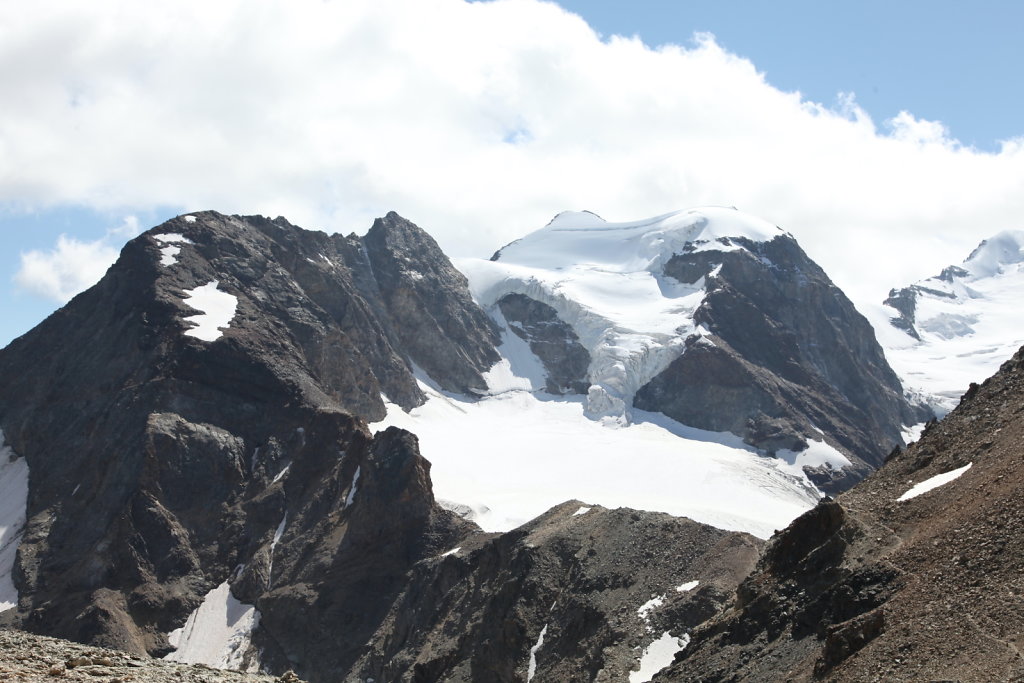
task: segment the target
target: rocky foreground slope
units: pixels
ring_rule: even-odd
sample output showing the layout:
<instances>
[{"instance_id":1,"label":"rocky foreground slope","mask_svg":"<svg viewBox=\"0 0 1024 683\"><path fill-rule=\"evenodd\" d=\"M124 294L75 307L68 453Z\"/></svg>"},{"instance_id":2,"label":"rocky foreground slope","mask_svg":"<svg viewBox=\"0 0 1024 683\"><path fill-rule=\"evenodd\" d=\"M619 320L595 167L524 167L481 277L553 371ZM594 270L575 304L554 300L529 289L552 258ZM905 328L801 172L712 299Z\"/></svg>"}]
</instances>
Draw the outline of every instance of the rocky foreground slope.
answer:
<instances>
[{"instance_id":1,"label":"rocky foreground slope","mask_svg":"<svg viewBox=\"0 0 1024 683\"><path fill-rule=\"evenodd\" d=\"M893 455L885 467L836 500L825 500L771 540L755 571L741 585L729 610L694 631L691 643L656 681L821 680L852 681L1007 681L1024 679L1024 662L1020 650L1024 637L1024 478L1024 348L983 384L972 386L953 413L928 427L918 442Z\"/></svg>"},{"instance_id":2,"label":"rocky foreground slope","mask_svg":"<svg viewBox=\"0 0 1024 683\"><path fill-rule=\"evenodd\" d=\"M150 683L303 683L294 672L286 672L280 676L273 676L220 670L201 665L190 665L163 661L115 650L86 645L24 632L0 629L0 680L30 683L51 683L55 681L102 681L106 683L127 683L135 681Z\"/></svg>"}]
</instances>

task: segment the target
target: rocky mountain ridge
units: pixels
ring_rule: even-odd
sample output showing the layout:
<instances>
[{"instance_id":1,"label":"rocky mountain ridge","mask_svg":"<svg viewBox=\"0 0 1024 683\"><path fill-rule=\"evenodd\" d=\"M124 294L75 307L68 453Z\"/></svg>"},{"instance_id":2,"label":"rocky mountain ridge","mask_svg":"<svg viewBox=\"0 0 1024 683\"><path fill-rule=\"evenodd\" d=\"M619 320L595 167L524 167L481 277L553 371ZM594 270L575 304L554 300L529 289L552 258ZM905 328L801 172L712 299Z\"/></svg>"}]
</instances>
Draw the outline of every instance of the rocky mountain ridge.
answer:
<instances>
[{"instance_id":1,"label":"rocky mountain ridge","mask_svg":"<svg viewBox=\"0 0 1024 683\"><path fill-rule=\"evenodd\" d=\"M1024 674L1019 644L1024 636L1023 557L1020 552L1023 511L1019 494L1024 456L1024 349L1020 350L983 384L973 384L956 409L940 422L931 424L918 441L892 457L883 468L835 500L825 500L771 540L755 571L742 583L729 609L695 630L689 647L655 681L824 680L836 681L1019 680Z\"/></svg>"}]
</instances>

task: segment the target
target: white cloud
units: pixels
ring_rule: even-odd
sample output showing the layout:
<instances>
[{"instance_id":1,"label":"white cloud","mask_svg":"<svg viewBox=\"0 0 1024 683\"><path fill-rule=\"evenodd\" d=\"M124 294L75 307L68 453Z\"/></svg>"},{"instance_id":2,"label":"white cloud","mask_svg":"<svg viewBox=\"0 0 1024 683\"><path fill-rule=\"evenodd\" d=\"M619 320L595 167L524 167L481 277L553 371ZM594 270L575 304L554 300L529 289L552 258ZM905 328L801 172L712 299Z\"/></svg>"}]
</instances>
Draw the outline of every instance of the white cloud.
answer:
<instances>
[{"instance_id":1,"label":"white cloud","mask_svg":"<svg viewBox=\"0 0 1024 683\"><path fill-rule=\"evenodd\" d=\"M48 250L31 250L20 254L20 267L14 277L15 283L24 290L41 297L64 303L97 282L118 257L120 244L139 233L138 220L134 215L125 217L120 225L108 230L104 237L91 241L83 241L65 234L59 236L55 246Z\"/></svg>"},{"instance_id":2,"label":"white cloud","mask_svg":"<svg viewBox=\"0 0 1024 683\"><path fill-rule=\"evenodd\" d=\"M61 234L54 249L45 251L34 250L21 254L21 266L14 279L18 285L31 293L63 303L98 281L117 257L118 251L103 241L84 242Z\"/></svg>"},{"instance_id":3,"label":"white cloud","mask_svg":"<svg viewBox=\"0 0 1024 683\"><path fill-rule=\"evenodd\" d=\"M1024 213L1024 144L1010 141L997 153L983 153L956 144L942 124L902 114L880 129L848 94L833 109L773 88L750 62L725 51L706 35L690 46L652 49L631 38L600 39L581 19L551 4L530 0L469 3L458 0L383 0L136 3L129 0L99 0L89 3L3 3L0 14L0 60L20 67L1 71L0 202L148 207L159 205L286 216L304 227L364 231L374 217L394 209L431 231L452 255L488 255L497 247L543 224L558 210L589 208L610 219L633 219L700 204L736 205L784 226L851 294L876 301L890 287L923 276L966 254L977 241L1001 229L1020 227Z\"/></svg>"}]
</instances>

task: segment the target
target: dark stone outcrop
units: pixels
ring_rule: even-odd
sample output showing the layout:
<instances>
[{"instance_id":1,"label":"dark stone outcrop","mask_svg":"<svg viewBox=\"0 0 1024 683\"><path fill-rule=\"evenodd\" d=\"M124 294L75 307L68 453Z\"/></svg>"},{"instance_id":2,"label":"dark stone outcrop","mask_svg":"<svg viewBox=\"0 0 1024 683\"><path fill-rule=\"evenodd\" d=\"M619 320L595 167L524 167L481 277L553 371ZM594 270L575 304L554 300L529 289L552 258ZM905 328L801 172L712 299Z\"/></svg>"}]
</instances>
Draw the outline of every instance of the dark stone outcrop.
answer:
<instances>
[{"instance_id":1,"label":"dark stone outcrop","mask_svg":"<svg viewBox=\"0 0 1024 683\"><path fill-rule=\"evenodd\" d=\"M533 652L535 683L562 681L624 681L637 665L637 653L669 629L678 637L715 614L743 576L753 566L763 542L749 535L723 531L687 520L656 513L593 507L579 515L582 504L571 500L518 529L499 536L481 535L463 540L455 552L417 564L402 597L395 602L380 631L346 681L477 681L481 683L526 681ZM659 595L663 600L640 615L638 609ZM676 587L698 580L697 588L680 592Z\"/></svg>"},{"instance_id":2,"label":"dark stone outcrop","mask_svg":"<svg viewBox=\"0 0 1024 683\"><path fill-rule=\"evenodd\" d=\"M313 680L334 680L354 661L402 586L404 573L418 561L442 551L475 527L435 505L429 482L429 464L419 455L415 437L396 429L372 437L362 419L383 417L382 392L407 409L423 401L409 364L420 364L441 386L458 392L484 386L481 374L496 357L494 326L470 299L463 280L424 232L391 213L362 240L300 230L285 221L205 212L173 220L131 241L103 280L0 352L0 427L15 452L27 459L31 474L26 526L13 576L21 596L14 621L33 631L160 656L171 650L165 634L180 625L211 589L228 580L235 598L257 606L263 615L254 640L272 669L299 668ZM212 282L238 300L235 314L219 340L205 341L185 335L192 310L183 293ZM183 234L175 264L162 266L159 235Z\"/></svg>"},{"instance_id":3,"label":"dark stone outcrop","mask_svg":"<svg viewBox=\"0 0 1024 683\"><path fill-rule=\"evenodd\" d=\"M446 388L463 393L486 390L481 374L495 364L500 358L495 348L497 331L491 319L472 301L465 276L453 267L432 237L407 220L392 212L377 220L362 241L381 299L384 303L400 346L410 359Z\"/></svg>"},{"instance_id":4,"label":"dark stone outcrop","mask_svg":"<svg viewBox=\"0 0 1024 683\"><path fill-rule=\"evenodd\" d=\"M919 441L892 453L885 466L836 500L825 500L771 540L755 571L740 586L730 607L695 630L690 644L655 681L821 680L836 681L893 680L1019 680L1024 674L1018 643L1024 630L1021 577L1024 565L1024 505L1019 494L1024 478L1020 465L1024 452L1024 348L987 381L972 388L953 412L925 430ZM912 498L898 500L915 484L972 465L957 479Z\"/></svg>"},{"instance_id":5,"label":"dark stone outcrop","mask_svg":"<svg viewBox=\"0 0 1024 683\"><path fill-rule=\"evenodd\" d=\"M528 343L532 352L541 360L547 372L546 391L554 395L572 394L586 394L589 388L588 373L591 357L571 327L559 318L554 308L523 295L514 293L503 297L496 303L502 315L508 323L513 333Z\"/></svg>"},{"instance_id":6,"label":"dark stone outcrop","mask_svg":"<svg viewBox=\"0 0 1024 683\"><path fill-rule=\"evenodd\" d=\"M685 353L635 394L635 407L659 411L683 423L703 429L734 432L753 445L771 452L782 449L801 450L809 439L825 440L848 455L855 465L840 471L809 471L819 485L831 490L845 488L879 465L896 444L902 444L901 424L914 424L929 415L926 408L908 403L896 374L890 368L867 320L787 234L762 243L733 237L717 248L675 254L665 265L663 273L687 284L706 277L706 295L693 320L710 334L688 338Z\"/></svg>"}]
</instances>

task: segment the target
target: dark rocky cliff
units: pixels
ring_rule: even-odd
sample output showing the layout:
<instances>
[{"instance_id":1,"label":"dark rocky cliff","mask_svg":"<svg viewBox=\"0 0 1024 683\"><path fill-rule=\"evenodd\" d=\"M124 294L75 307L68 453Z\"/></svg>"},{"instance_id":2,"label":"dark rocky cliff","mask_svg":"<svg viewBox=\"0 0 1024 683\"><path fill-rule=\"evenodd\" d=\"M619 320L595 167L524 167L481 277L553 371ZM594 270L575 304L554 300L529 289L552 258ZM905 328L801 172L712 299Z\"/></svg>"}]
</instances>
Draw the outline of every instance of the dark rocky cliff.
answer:
<instances>
[{"instance_id":1,"label":"dark rocky cliff","mask_svg":"<svg viewBox=\"0 0 1024 683\"><path fill-rule=\"evenodd\" d=\"M229 580L235 598L258 607L263 616L255 640L272 667L315 668L321 678L346 669L375 628L413 563L443 550L474 527L434 505L428 470L412 435L393 429L373 438L360 418L383 417L382 393L407 408L423 401L409 365L420 364L444 387L461 392L485 386L481 374L496 358L493 325L470 299L464 282L426 233L393 214L378 222L364 240L304 231L283 221L205 212L171 221L130 242L102 281L0 352L0 427L13 450L28 461L31 474L26 526L13 576L21 596L15 620L30 630L152 654L171 651L165 634L180 625L211 588ZM209 342L184 334L195 311L184 300L185 293L215 281L217 291L234 296L238 306L220 338ZM171 232L183 236L173 263L164 264L161 250ZM403 299L417 299L417 316L409 320Z\"/></svg>"},{"instance_id":2,"label":"dark rocky cliff","mask_svg":"<svg viewBox=\"0 0 1024 683\"><path fill-rule=\"evenodd\" d=\"M931 424L918 441L892 457L884 467L835 501L827 499L772 539L756 570L741 585L729 610L695 630L691 644L656 681L824 680L835 681L1009 681L1024 678L1024 668L1019 649L1024 633L1024 505L1021 498L1024 431L1024 353L1021 349L996 375L966 392L959 406L941 422ZM967 467L959 477L910 499L899 500L912 486Z\"/></svg>"},{"instance_id":3,"label":"dark rocky cliff","mask_svg":"<svg viewBox=\"0 0 1024 683\"><path fill-rule=\"evenodd\" d=\"M824 468L808 473L818 484L832 490L845 488L878 466L895 445L902 444L901 425L918 423L931 416L927 409L906 400L899 380L888 364L868 322L789 235L782 235L763 243L741 238L727 239L718 247L675 254L665 265L664 273L681 282L694 283L705 277L706 296L693 318L711 334L688 339L686 351L659 375L638 391L633 404L642 409L659 411L687 425L741 435L749 443L772 452L782 449L802 450L810 439L825 440L848 455L855 465L838 473Z\"/></svg>"}]
</instances>

